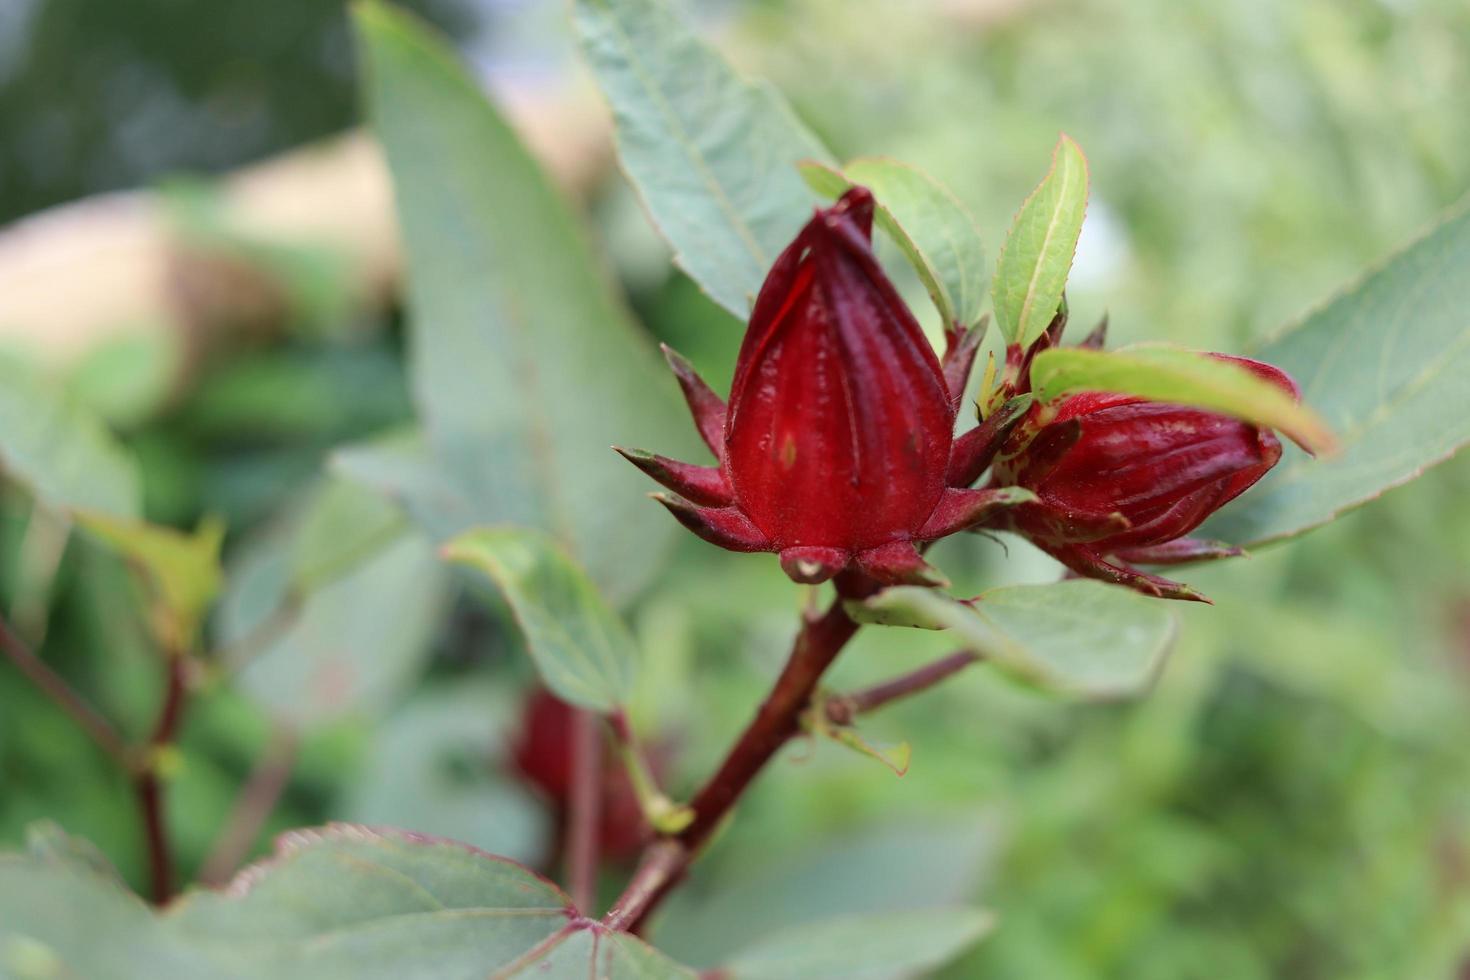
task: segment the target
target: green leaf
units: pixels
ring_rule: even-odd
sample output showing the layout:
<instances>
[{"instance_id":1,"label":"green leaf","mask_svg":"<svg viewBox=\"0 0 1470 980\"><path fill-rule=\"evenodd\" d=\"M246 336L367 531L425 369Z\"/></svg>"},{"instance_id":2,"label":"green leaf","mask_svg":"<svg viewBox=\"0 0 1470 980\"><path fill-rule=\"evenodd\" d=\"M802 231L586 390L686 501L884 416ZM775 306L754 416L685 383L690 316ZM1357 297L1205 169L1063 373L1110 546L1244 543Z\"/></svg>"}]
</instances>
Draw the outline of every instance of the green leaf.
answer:
<instances>
[{"instance_id":1,"label":"green leaf","mask_svg":"<svg viewBox=\"0 0 1470 980\"><path fill-rule=\"evenodd\" d=\"M1330 459L1316 461L1292 452L1257 487L1208 525L1203 533L1253 545L1286 538L1317 526L1408 481L1451 456L1470 441L1470 221L1470 208L1462 206L1433 230L1253 355L1289 372L1301 386L1305 398L1337 433L1342 451Z\"/></svg>"},{"instance_id":2,"label":"green leaf","mask_svg":"<svg viewBox=\"0 0 1470 980\"><path fill-rule=\"evenodd\" d=\"M946 326L956 324L968 326L978 320L984 297L985 266L983 245L976 222L952 192L920 169L895 160L874 157L856 159L840 169L808 160L801 165L801 173L815 191L835 198L855 184L866 186L874 195L878 205L877 222L912 263Z\"/></svg>"},{"instance_id":3,"label":"green leaf","mask_svg":"<svg viewBox=\"0 0 1470 980\"><path fill-rule=\"evenodd\" d=\"M1063 133L1054 149L1051 170L1018 210L1000 254L992 288L998 326L1009 343L1027 347L1043 334L1059 307L1082 228L1088 196L1088 167L1080 147Z\"/></svg>"},{"instance_id":4,"label":"green leaf","mask_svg":"<svg viewBox=\"0 0 1470 980\"><path fill-rule=\"evenodd\" d=\"M1023 585L996 589L964 602L932 589L913 587L887 588L854 610L887 624L951 630L964 645L1013 677L1047 691L1087 699L1111 699L1136 695L1152 683L1177 634L1177 619L1164 602L1122 588L1086 580L1070 580L1048 585Z\"/></svg>"},{"instance_id":5,"label":"green leaf","mask_svg":"<svg viewBox=\"0 0 1470 980\"><path fill-rule=\"evenodd\" d=\"M690 887L675 892L664 912L654 921L655 941L677 958L695 962L724 962L780 932L800 926L815 926L832 917L862 916L876 918L911 910L947 908L969 902L988 877L1002 839L996 814L971 811L962 819L911 815L900 821L821 839L781 853L773 853L769 839L731 834L721 842L727 853L715 887L701 887L699 868Z\"/></svg>"},{"instance_id":6,"label":"green leaf","mask_svg":"<svg viewBox=\"0 0 1470 980\"><path fill-rule=\"evenodd\" d=\"M879 980L937 968L977 942L994 926L994 916L980 909L948 908L856 916L803 925L771 935L736 956L726 967L730 980L808 980L815 977L841 977L845 980Z\"/></svg>"},{"instance_id":7,"label":"green leaf","mask_svg":"<svg viewBox=\"0 0 1470 980\"><path fill-rule=\"evenodd\" d=\"M772 263L809 218L813 199L795 168L801 160L830 161L830 155L771 87L745 81L660 0L575 0L575 24L582 48L613 111L620 161L658 229L673 248L676 261L716 302L744 321Z\"/></svg>"},{"instance_id":8,"label":"green leaf","mask_svg":"<svg viewBox=\"0 0 1470 980\"><path fill-rule=\"evenodd\" d=\"M431 649L448 593L448 578L427 539L387 510L385 502L364 500L361 488L324 483L295 517L248 540L236 555L218 617L218 641L225 651L224 669L238 669L237 687L269 713L294 727L307 728L328 724L350 714L375 712L395 700L417 676ZM331 529L339 529L340 538L328 539Z\"/></svg>"},{"instance_id":9,"label":"green leaf","mask_svg":"<svg viewBox=\"0 0 1470 980\"><path fill-rule=\"evenodd\" d=\"M334 450L328 460L327 471L344 480L369 489L400 508L437 543L443 543L464 529L494 518L472 499L435 456L426 436L420 430L397 430Z\"/></svg>"},{"instance_id":10,"label":"green leaf","mask_svg":"<svg viewBox=\"0 0 1470 980\"><path fill-rule=\"evenodd\" d=\"M8 976L105 977L120 980L164 980L207 977L229 980L393 980L427 976L440 980L533 977L549 980L693 980L694 975L631 936L611 934L580 916L557 887L523 867L461 844L404 831L337 824L283 835L273 858L244 870L224 891L192 891L159 915L96 870L50 855L0 855L0 966ZM28 965L50 972L21 972Z\"/></svg>"},{"instance_id":11,"label":"green leaf","mask_svg":"<svg viewBox=\"0 0 1470 980\"><path fill-rule=\"evenodd\" d=\"M1240 365L1198 352L1164 345L1141 345L1108 352L1074 348L1052 348L1036 355L1031 370L1032 385L1044 401L1077 390L1106 391L1137 395L1156 401L1175 402L1216 411L1282 431L1309 451L1327 454L1337 445L1331 429L1312 409L1296 402L1290 395Z\"/></svg>"},{"instance_id":12,"label":"green leaf","mask_svg":"<svg viewBox=\"0 0 1470 980\"><path fill-rule=\"evenodd\" d=\"M334 807L347 820L373 825L411 827L422 833L454 839L518 861L537 862L555 847L545 805L522 780L516 779L508 758L523 693L509 684L494 684L478 678L452 676L419 687L410 699L374 726L354 773Z\"/></svg>"},{"instance_id":13,"label":"green leaf","mask_svg":"<svg viewBox=\"0 0 1470 980\"><path fill-rule=\"evenodd\" d=\"M141 507L141 487L135 462L125 448L118 443L99 418L20 363L7 358L0 360L0 467L8 477L25 485L43 504L53 508L78 508L124 517L138 517Z\"/></svg>"},{"instance_id":14,"label":"green leaf","mask_svg":"<svg viewBox=\"0 0 1470 980\"><path fill-rule=\"evenodd\" d=\"M205 519L193 533L93 511L74 511L77 522L126 558L146 580L174 631L173 639L186 647L191 645L210 605L219 594L223 585L220 552L225 532L224 523L216 519Z\"/></svg>"},{"instance_id":15,"label":"green leaf","mask_svg":"<svg viewBox=\"0 0 1470 980\"><path fill-rule=\"evenodd\" d=\"M912 758L912 747L906 740L893 745L882 745L871 742L864 737L853 727L824 725L818 727L818 732L833 741L859 754L882 764L899 777L906 775Z\"/></svg>"},{"instance_id":16,"label":"green leaf","mask_svg":"<svg viewBox=\"0 0 1470 980\"><path fill-rule=\"evenodd\" d=\"M367 560L403 534L405 527L403 511L381 495L349 480L327 480L314 493L296 530L291 546L293 554L290 589L305 593L329 583Z\"/></svg>"},{"instance_id":17,"label":"green leaf","mask_svg":"<svg viewBox=\"0 0 1470 980\"><path fill-rule=\"evenodd\" d=\"M529 529L507 528L473 529L450 542L442 551L447 559L474 567L490 577L506 597L525 635L528 648L544 682L560 699L606 714L627 701L637 651L625 626L607 606L585 574L544 534Z\"/></svg>"},{"instance_id":18,"label":"green leaf","mask_svg":"<svg viewBox=\"0 0 1470 980\"><path fill-rule=\"evenodd\" d=\"M645 480L608 448L613 444L648 445L670 453L692 446L693 438L672 377L615 296L580 223L447 47L416 21L379 3L356 8L370 115L388 158L407 256L413 389L441 480L470 511L454 531L485 523L511 522L546 528L567 543L601 586L620 601L634 596L656 570L677 526L644 498Z\"/></svg>"}]
</instances>

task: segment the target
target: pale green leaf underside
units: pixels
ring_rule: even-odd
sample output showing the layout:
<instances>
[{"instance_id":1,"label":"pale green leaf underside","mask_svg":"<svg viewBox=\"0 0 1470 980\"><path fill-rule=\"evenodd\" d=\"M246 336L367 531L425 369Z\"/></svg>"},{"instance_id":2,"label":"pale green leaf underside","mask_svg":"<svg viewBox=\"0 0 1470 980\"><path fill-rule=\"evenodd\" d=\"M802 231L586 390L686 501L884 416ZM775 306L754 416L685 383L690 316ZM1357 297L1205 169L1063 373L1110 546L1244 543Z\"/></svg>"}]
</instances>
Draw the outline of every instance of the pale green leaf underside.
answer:
<instances>
[{"instance_id":1,"label":"pale green leaf underside","mask_svg":"<svg viewBox=\"0 0 1470 980\"><path fill-rule=\"evenodd\" d=\"M529 651L546 685L561 699L606 714L627 701L637 650L625 626L606 605L584 573L544 534L527 529L505 527L472 530L445 545L444 556L488 575L508 601L524 633Z\"/></svg>"},{"instance_id":2,"label":"pale green leaf underside","mask_svg":"<svg viewBox=\"0 0 1470 980\"><path fill-rule=\"evenodd\" d=\"M893 821L829 835L801 847L776 851L748 842L721 876L719 890L679 889L655 921L654 942L681 960L705 963L726 962L789 929L839 917L884 918L898 912L963 906L976 894L998 854L1002 837L996 813L970 811L962 817L909 814Z\"/></svg>"},{"instance_id":3,"label":"pale green leaf underside","mask_svg":"<svg viewBox=\"0 0 1470 980\"><path fill-rule=\"evenodd\" d=\"M296 554L294 540L278 534L253 541L235 559L217 619L222 647L248 661L234 679L238 689L277 719L306 730L340 721L345 716L371 714L390 704L419 673L432 650L432 639L440 624L448 591L448 578L431 545L414 529L402 529L398 534L357 555L300 595L301 604L279 630L268 625L290 600ZM250 646L259 637L265 637L263 648Z\"/></svg>"},{"instance_id":4,"label":"pale green leaf underside","mask_svg":"<svg viewBox=\"0 0 1470 980\"><path fill-rule=\"evenodd\" d=\"M641 197L656 227L674 250L676 262L719 304L744 321L772 263L810 216L814 198L795 169L803 159L829 160L829 154L772 88L745 81L661 0L576 0L575 23L581 47L611 107L615 121L617 147L624 170Z\"/></svg>"},{"instance_id":5,"label":"pale green leaf underside","mask_svg":"<svg viewBox=\"0 0 1470 980\"><path fill-rule=\"evenodd\" d=\"M1025 585L993 589L966 603L933 589L905 587L886 589L855 610L870 621L952 631L955 639L1010 675L1040 688L1071 696L1093 699L1126 697L1140 692L1152 682L1175 638L1178 622L1166 603L1119 587L1083 580L1070 580L1048 585Z\"/></svg>"},{"instance_id":6,"label":"pale green leaf underside","mask_svg":"<svg viewBox=\"0 0 1470 980\"><path fill-rule=\"evenodd\" d=\"M1014 220L1000 254L992 288L997 325L1009 343L1027 347L1045 331L1061 301L1085 217L1088 189L1088 166L1079 146L1064 134L1057 143L1048 174L1022 205Z\"/></svg>"},{"instance_id":7,"label":"pale green leaf underside","mask_svg":"<svg viewBox=\"0 0 1470 980\"><path fill-rule=\"evenodd\" d=\"M819 977L840 977L844 980L881 980L937 968L980 940L993 927L993 915L982 910L967 908L938 908L848 917L807 924L773 934L737 955L727 968L730 980L808 980Z\"/></svg>"},{"instance_id":8,"label":"pale green leaf underside","mask_svg":"<svg viewBox=\"0 0 1470 980\"><path fill-rule=\"evenodd\" d=\"M94 413L74 402L27 367L8 359L0 359L0 472L26 486L45 505L55 509L80 508L126 518L138 517L142 491L135 462Z\"/></svg>"},{"instance_id":9,"label":"pale green leaf underside","mask_svg":"<svg viewBox=\"0 0 1470 980\"><path fill-rule=\"evenodd\" d=\"M89 867L54 856L0 856L0 970L22 975L17 965L42 965L50 976L106 977L118 980L410 980L485 980L488 976L581 980L593 975L614 980L693 980L693 975L634 938L607 934L578 917L561 890L523 867L456 843L398 831L339 824L317 830L294 831L281 838L276 856L245 871L223 892L194 891L157 916L115 881Z\"/></svg>"},{"instance_id":10,"label":"pale green leaf underside","mask_svg":"<svg viewBox=\"0 0 1470 980\"><path fill-rule=\"evenodd\" d=\"M807 160L800 169L811 188L834 199L855 184L871 189L878 204L877 224L890 236L913 265L946 326L957 323L967 327L977 321L984 298L985 270L983 246L977 225L963 205L947 188L919 169L891 158L858 158L840 169Z\"/></svg>"},{"instance_id":11,"label":"pale green leaf underside","mask_svg":"<svg viewBox=\"0 0 1470 980\"><path fill-rule=\"evenodd\" d=\"M650 446L675 454L693 444L674 384L650 343L617 300L578 220L445 44L408 16L376 3L357 11L370 116L387 155L407 258L412 384L440 485L472 504L476 520L453 527L456 532L477 523L508 522L544 527L566 542L599 583L620 601L635 594L655 571L676 527L643 497L642 477L608 449L613 443Z\"/></svg>"},{"instance_id":12,"label":"pale green leaf underside","mask_svg":"<svg viewBox=\"0 0 1470 980\"><path fill-rule=\"evenodd\" d=\"M419 529L406 523L399 508L373 491L340 479L321 481L287 519L254 531L234 549L226 588L216 619L226 670L245 665L235 677L238 688L276 718L302 729L332 723L347 715L370 714L399 698L429 656L448 594L450 576Z\"/></svg>"},{"instance_id":13,"label":"pale green leaf underside","mask_svg":"<svg viewBox=\"0 0 1470 980\"><path fill-rule=\"evenodd\" d=\"M1044 401L1069 392L1089 390L1139 395L1150 400L1186 404L1226 414L1284 432L1295 441L1316 452L1330 451L1335 445L1332 432L1311 407L1297 403L1290 395L1239 365L1190 350L1162 345L1142 345L1108 352L1074 348L1055 348L1039 353L1033 362L1031 376L1033 387Z\"/></svg>"},{"instance_id":14,"label":"pale green leaf underside","mask_svg":"<svg viewBox=\"0 0 1470 980\"><path fill-rule=\"evenodd\" d=\"M1337 434L1342 451L1330 459L1315 460L1293 451L1256 487L1205 527L1204 533L1251 545L1292 536L1320 524L1413 478L1470 442L1470 210L1462 206L1426 235L1255 354L1286 371L1301 385L1305 401L1316 409Z\"/></svg>"}]
</instances>

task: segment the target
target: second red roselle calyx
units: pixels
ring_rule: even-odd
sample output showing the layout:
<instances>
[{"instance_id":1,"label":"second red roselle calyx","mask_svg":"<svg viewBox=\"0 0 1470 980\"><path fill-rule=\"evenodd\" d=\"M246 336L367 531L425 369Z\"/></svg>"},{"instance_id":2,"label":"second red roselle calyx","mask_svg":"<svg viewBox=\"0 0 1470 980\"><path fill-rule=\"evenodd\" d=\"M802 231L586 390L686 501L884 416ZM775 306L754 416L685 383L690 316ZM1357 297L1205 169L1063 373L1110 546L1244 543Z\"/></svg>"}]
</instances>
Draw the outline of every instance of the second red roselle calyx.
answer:
<instances>
[{"instance_id":1,"label":"second red roselle calyx","mask_svg":"<svg viewBox=\"0 0 1470 980\"><path fill-rule=\"evenodd\" d=\"M1281 459L1281 443L1271 431L1223 414L1177 404L1154 402L1124 394L1084 391L1032 409L1032 415L1015 430L995 462L991 482L997 486L1015 485L1032 491L1037 499L1005 514L1006 527L1023 534L1076 573L1119 583L1149 594L1185 599L1204 599L1190 588L1132 567L1131 563L1170 564L1236 555L1241 551L1223 543L1186 538L1212 513L1257 482ZM1217 354L1212 356L1242 365L1297 398L1298 388L1286 374L1263 362ZM1056 343L1066 319L1062 316L1039 345ZM1028 385L1024 368L1017 373L1020 386Z\"/></svg>"},{"instance_id":2,"label":"second red roselle calyx","mask_svg":"<svg viewBox=\"0 0 1470 980\"><path fill-rule=\"evenodd\" d=\"M981 331L952 329L943 363L878 263L870 245L875 202L866 188L853 187L831 208L820 209L773 265L757 299L737 362L728 406L701 381L685 360L666 350L703 438L719 465L705 468L634 450L623 454L677 495L658 495L674 515L703 538L733 551L774 551L793 580L815 584L851 568L880 583L939 584L943 579L921 559L915 546L969 527L1029 494L1012 488L969 490L1018 416L1005 412L956 440L953 435L957 409Z\"/></svg>"}]
</instances>

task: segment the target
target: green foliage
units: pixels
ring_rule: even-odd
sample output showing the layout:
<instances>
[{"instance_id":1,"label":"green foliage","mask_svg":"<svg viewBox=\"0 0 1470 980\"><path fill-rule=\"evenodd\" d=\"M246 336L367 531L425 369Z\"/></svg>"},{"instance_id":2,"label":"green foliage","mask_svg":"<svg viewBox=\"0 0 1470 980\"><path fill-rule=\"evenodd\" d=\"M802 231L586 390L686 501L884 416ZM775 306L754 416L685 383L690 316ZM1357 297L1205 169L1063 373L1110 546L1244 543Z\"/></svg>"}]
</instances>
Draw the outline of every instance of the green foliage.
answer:
<instances>
[{"instance_id":1,"label":"green foliage","mask_svg":"<svg viewBox=\"0 0 1470 980\"><path fill-rule=\"evenodd\" d=\"M854 917L801 926L777 933L737 955L726 968L732 980L806 980L813 977L840 976L854 980L879 980L939 966L982 938L993 926L993 917L983 911L971 909L949 909Z\"/></svg>"},{"instance_id":2,"label":"green foliage","mask_svg":"<svg viewBox=\"0 0 1470 980\"><path fill-rule=\"evenodd\" d=\"M989 591L969 601L957 601L936 590L914 587L886 589L853 611L859 616L883 624L947 630L966 648L981 654L983 661L1025 683L1053 692L1081 698L1114 698L1138 694L1152 683L1175 639L1179 623L1166 605L1128 590L1091 581L1075 580L1043 586L1017 586Z\"/></svg>"},{"instance_id":3,"label":"green foliage","mask_svg":"<svg viewBox=\"0 0 1470 980\"><path fill-rule=\"evenodd\" d=\"M676 261L719 305L744 320L772 262L808 218L812 199L795 167L802 160L828 161L830 155L767 84L746 82L713 50L667 9L663 0L578 0L574 8L578 38L615 116L621 162L660 231L674 249Z\"/></svg>"},{"instance_id":4,"label":"green foliage","mask_svg":"<svg viewBox=\"0 0 1470 980\"><path fill-rule=\"evenodd\" d=\"M458 488L477 516L470 524L512 522L545 527L567 541L598 583L619 601L632 597L653 573L674 529L666 517L642 498L640 478L607 448L616 441L676 447L691 441L679 421L677 390L651 346L617 303L576 218L475 83L423 26L382 4L367 4L357 13L370 115L388 156L407 254L414 394L442 477Z\"/></svg>"},{"instance_id":5,"label":"green foliage","mask_svg":"<svg viewBox=\"0 0 1470 980\"><path fill-rule=\"evenodd\" d=\"M399 831L378 831L341 823L318 830L297 830L281 840L276 857L243 873L225 892L193 892L164 914L156 915L92 867L54 853L0 858L0 963L21 976L69 972L79 976L142 977L315 978L484 977L487 964L504 964L500 977L584 978L590 969L612 980L672 980L693 977L631 936L604 934L568 918L574 914L565 895L553 885L514 863L450 842Z\"/></svg>"},{"instance_id":6,"label":"green foliage","mask_svg":"<svg viewBox=\"0 0 1470 980\"><path fill-rule=\"evenodd\" d=\"M300 514L278 526L265 529L241 546L230 566L229 587L219 609L217 636L223 669L242 691L275 719L298 729L315 729L354 714L372 715L391 703L419 676L447 603L448 579L423 535L405 527L389 506L352 485L326 482L309 495Z\"/></svg>"},{"instance_id":7,"label":"green foliage","mask_svg":"<svg viewBox=\"0 0 1470 980\"><path fill-rule=\"evenodd\" d=\"M0 464L8 478L25 484L43 505L54 508L81 508L124 517L137 517L140 507L140 487L134 460L93 413L57 391L55 387L18 362L0 358Z\"/></svg>"},{"instance_id":8,"label":"green foliage","mask_svg":"<svg viewBox=\"0 0 1470 980\"><path fill-rule=\"evenodd\" d=\"M1240 506L1222 517L1217 525L1234 540L1262 542L1296 535L1411 479L1453 454L1470 439L1470 298L1470 286L1463 271L1470 258L1470 212L1460 208L1435 229L1289 331L1267 344L1258 355L1290 372L1302 387L1304 397L1339 434L1343 451L1332 459L1312 464L1298 456L1285 460Z\"/></svg>"},{"instance_id":9,"label":"green foliage","mask_svg":"<svg viewBox=\"0 0 1470 980\"><path fill-rule=\"evenodd\" d=\"M545 684L563 700L603 713L612 712L627 702L637 655L631 636L585 575L550 539L538 532L510 527L469 531L447 544L443 552L446 558L472 567L488 576L503 593L526 637L527 646Z\"/></svg>"},{"instance_id":10,"label":"green foliage","mask_svg":"<svg viewBox=\"0 0 1470 980\"><path fill-rule=\"evenodd\" d=\"M1008 343L1027 348L1044 332L1060 306L1082 228L1088 200L1088 169L1085 157L1075 141L1063 133L1054 147L1051 169L1017 212L999 256L992 289L998 327Z\"/></svg>"},{"instance_id":11,"label":"green foliage","mask_svg":"<svg viewBox=\"0 0 1470 980\"><path fill-rule=\"evenodd\" d=\"M269 716L308 731L271 831L346 817L446 834L547 866L554 828L506 758L526 674L516 622L499 606L449 600L434 545L483 522L521 521L557 533L629 618L647 657L629 708L640 729L668 737L671 792L704 778L778 670L799 601L769 565L683 541L673 574L661 562L672 527L606 445L630 441L672 449L689 437L673 389L607 287L577 225L462 74L397 16L376 8L366 52L400 198L415 289L407 359L389 323L346 324L200 362L197 387L166 402L153 385L170 350L100 355L64 386L126 431L119 437L68 407L43 427L63 385L27 375L0 439L5 475L40 500L189 528L208 512L229 516L226 598L205 633L226 657L255 649L236 687L221 674L190 703L170 809L186 876L200 863L257 759ZM1195 572L1219 606L1191 610L1168 668L1069 615L1088 583L1017 589L1058 570L1023 544L954 539L935 556L981 608L947 607L951 630L864 629L830 678L837 693L879 681L970 640L1058 653L1041 666L1073 692L1152 690L1122 706L1053 698L983 667L862 722L865 739L913 744L916 762L901 782L826 743L802 741L765 772L652 930L658 946L682 962L713 968L785 936L819 937L834 916L871 925L820 951L864 954L886 921L916 945L951 916L902 910L994 906L1000 928L951 966L905 965L938 976L1156 980L1366 980L1457 975L1470 942L1470 911L1457 857L1467 852L1465 625L1469 474L1462 459L1284 550ZM911 214L884 191L932 297L978 311L979 243L946 253L943 229L972 230L928 192L942 181L993 235L1036 179L1035 156L1063 127L1088 149L1093 200L1066 295L1079 320L1111 309L1113 335L1238 351L1423 225L1470 183L1470 11L1455 0L1403 4L1081 0L1007 8L977 28L947 3L921 17L886 0L763 3L722 20L718 45L754 75L774 76L807 122L798 123L774 88L747 84L659 3L586 1L575 8L582 44L613 105L625 167L686 271L740 318L770 259L814 203L791 165L802 157L859 159L876 185L889 155L924 166ZM104 186L167 167L221 166L346 122L346 73L301 64L339 62L340 4L209 4L211 35L150 0L129 0L78 20L78 0L36 0L36 39L54 53L0 64L0 214ZM299 967L300 917L258 942L243 935L273 915L274 890L308 898L322 928L424 899L424 877L342 841L305 846L245 896L201 895L159 918L128 897L92 849L47 832L29 857L0 858L0 973L163 976L330 975L409 975L389 930L450 957L506 934L466 928L464 945L440 944L457 913L439 909L317 936ZM1205 531L1245 543L1292 537L1416 476L1463 445L1465 213L1461 211L1257 353L1295 375L1343 449L1318 462L1295 452ZM22 493L0 499L0 589L12 614L22 593L43 597L36 642L44 659L134 736L151 726L160 669L119 556L86 532L50 558ZM0 665L0 841L47 815L94 839L136 888L141 868L129 786L19 674ZM627 192L613 187L590 208L641 319L719 378L741 328L665 265L658 241L611 226ZM589 973L590 936L561 941L542 964ZM134 106L163 104L170 140L141 140ZM526 40L495 19L475 36L476 63L501 80L484 38ZM668 963L632 942L603 951L654 976ZM1129 385L1175 384L1179 376L1117 359ZM728 200L773 204L729 215L704 196L706 171ZM1040 373L1092 369L1062 350L1037 361ZM512 877L553 911L566 902L523 871ZM409 431L406 360L424 425ZM361 486L315 483L325 454L335 471ZM1042 616L1025 597L1064 596ZM602 899L627 874L605 868ZM784 959L772 975L815 971Z\"/></svg>"},{"instance_id":12,"label":"green foliage","mask_svg":"<svg viewBox=\"0 0 1470 980\"><path fill-rule=\"evenodd\" d=\"M666 913L654 923L655 944L679 958L696 963L737 962L746 950L756 950L768 936L799 928L823 928L835 922L919 922L935 912L936 929L951 923L960 935L969 932L960 922L974 924L987 916L983 911L958 908L971 899L991 860L1000 835L994 821L968 814L962 819L939 819L931 814L912 814L901 822L890 821L853 832L827 834L794 848L779 829L752 832L743 851L738 840L725 842L726 856L710 855L719 866L713 876L700 867L690 887L673 897ZM872 785L871 767L859 766L862 782ZM804 782L822 779L808 770ZM853 956L852 970L861 966L861 956Z\"/></svg>"},{"instance_id":13,"label":"green foliage","mask_svg":"<svg viewBox=\"0 0 1470 980\"><path fill-rule=\"evenodd\" d=\"M81 525L124 556L140 570L160 607L159 613L169 622L174 641L182 645L176 652L186 652L193 644L202 619L222 588L223 574L220 564L220 551L226 529L219 520L207 519L190 535L171 528L117 518L101 512L77 511L74 516Z\"/></svg>"},{"instance_id":14,"label":"green foliage","mask_svg":"<svg viewBox=\"0 0 1470 980\"><path fill-rule=\"evenodd\" d=\"M1039 353L1033 361L1031 380L1041 398L1050 399L1077 390L1110 391L1200 407L1234 416L1282 431L1310 451L1324 453L1335 450L1335 436L1310 407L1298 404L1290 395L1239 365L1192 351L1159 345L1143 345L1107 352L1078 349L1052 349Z\"/></svg>"},{"instance_id":15,"label":"green foliage","mask_svg":"<svg viewBox=\"0 0 1470 980\"><path fill-rule=\"evenodd\" d=\"M986 276L983 243L974 219L948 189L912 165L884 158L860 158L839 169L815 162L802 163L801 172L809 184L819 192L835 198L855 184L869 188L879 204L877 223L890 235L914 267L945 325L971 326L979 319Z\"/></svg>"}]
</instances>

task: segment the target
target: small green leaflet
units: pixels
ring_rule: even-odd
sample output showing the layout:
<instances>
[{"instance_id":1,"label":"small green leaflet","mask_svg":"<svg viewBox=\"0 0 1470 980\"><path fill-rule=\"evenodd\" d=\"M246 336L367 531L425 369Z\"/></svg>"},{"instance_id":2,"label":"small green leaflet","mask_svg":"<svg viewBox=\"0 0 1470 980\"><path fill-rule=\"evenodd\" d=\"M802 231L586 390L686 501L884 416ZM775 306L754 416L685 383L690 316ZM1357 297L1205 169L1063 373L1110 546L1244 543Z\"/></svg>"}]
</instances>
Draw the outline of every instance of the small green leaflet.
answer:
<instances>
[{"instance_id":1,"label":"small green leaflet","mask_svg":"<svg viewBox=\"0 0 1470 980\"><path fill-rule=\"evenodd\" d=\"M1042 689L1083 699L1115 699L1138 694L1152 683L1177 634L1177 619L1166 603L1122 588L1088 580L1067 580L1053 584L1016 586L994 589L965 602L933 589L910 587L888 588L865 602L849 604L852 614L861 621L952 631L961 643L1015 678Z\"/></svg>"},{"instance_id":2,"label":"small green leaflet","mask_svg":"<svg viewBox=\"0 0 1470 980\"><path fill-rule=\"evenodd\" d=\"M220 552L225 533L224 523L216 519L207 519L192 533L95 511L78 510L73 514L80 525L123 556L141 573L177 630L174 639L184 644L191 644L206 613L223 586Z\"/></svg>"},{"instance_id":3,"label":"small green leaflet","mask_svg":"<svg viewBox=\"0 0 1470 980\"><path fill-rule=\"evenodd\" d=\"M1279 429L1312 453L1329 453L1335 449L1335 438L1325 422L1309 408L1298 403L1285 392L1237 364L1194 351L1163 345L1140 345L1107 352L1073 348L1052 348L1036 355L1031 372L1032 385L1043 400L1050 400L1069 392L1081 390L1105 391L1136 395L1156 401L1180 403L1223 413L1263 426Z\"/></svg>"},{"instance_id":4,"label":"small green leaflet","mask_svg":"<svg viewBox=\"0 0 1470 980\"><path fill-rule=\"evenodd\" d=\"M1059 307L1082 228L1088 197L1088 166L1080 147L1063 133L1054 149L1051 170L1019 209L1000 254L992 288L997 323L1007 342L1026 348L1044 332Z\"/></svg>"},{"instance_id":5,"label":"small green leaflet","mask_svg":"<svg viewBox=\"0 0 1470 980\"><path fill-rule=\"evenodd\" d=\"M525 528L502 527L471 530L450 541L442 550L446 559L475 568L488 576L503 593L525 635L527 646L544 682L560 699L605 714L627 702L637 650L627 629L602 599L586 576L545 534Z\"/></svg>"},{"instance_id":6,"label":"small green leaflet","mask_svg":"<svg viewBox=\"0 0 1470 980\"><path fill-rule=\"evenodd\" d=\"M840 170L819 162L804 161L800 172L813 189L834 199L856 184L871 189L878 204L877 223L890 236L913 265L947 327L956 324L967 327L977 322L984 299L985 273L984 251L978 227L964 205L942 184L916 167L890 159L876 157L855 159Z\"/></svg>"}]
</instances>

